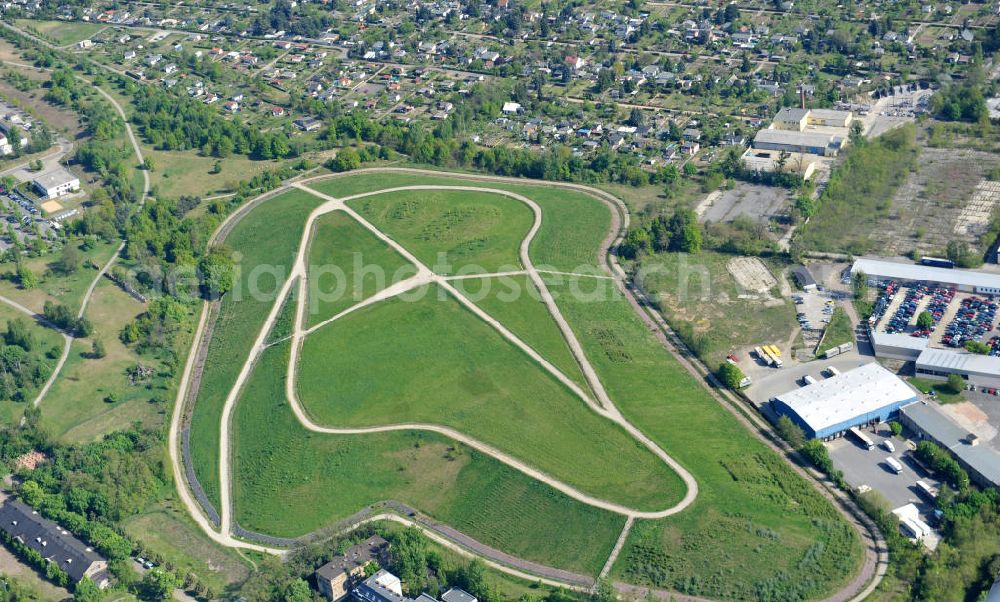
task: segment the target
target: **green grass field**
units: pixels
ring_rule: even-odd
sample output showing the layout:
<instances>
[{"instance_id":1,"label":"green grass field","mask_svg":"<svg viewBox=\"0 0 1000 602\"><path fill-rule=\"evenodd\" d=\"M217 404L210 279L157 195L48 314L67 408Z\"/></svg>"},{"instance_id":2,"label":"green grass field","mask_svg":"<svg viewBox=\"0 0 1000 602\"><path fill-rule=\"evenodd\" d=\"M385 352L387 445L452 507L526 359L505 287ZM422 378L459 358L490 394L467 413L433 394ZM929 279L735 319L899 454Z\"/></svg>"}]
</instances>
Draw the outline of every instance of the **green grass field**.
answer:
<instances>
[{"instance_id":1,"label":"green grass field","mask_svg":"<svg viewBox=\"0 0 1000 602\"><path fill-rule=\"evenodd\" d=\"M124 525L126 533L134 540L154 550L173 566L177 573L193 572L200 581L220 593L228 586L242 582L249 574L249 566L235 550L215 544L193 523L183 508L177 508L168 503L155 506L127 519Z\"/></svg>"},{"instance_id":2,"label":"green grass field","mask_svg":"<svg viewBox=\"0 0 1000 602\"><path fill-rule=\"evenodd\" d=\"M57 360L44 357L46 352L55 347L61 352L63 344L63 338L56 330L43 326L26 314L4 303L0 303L0 331L6 332L8 321L20 319L24 321L27 325L34 338L35 346L30 354L40 356L50 366L50 370L54 367ZM25 409L38 393L41 387L39 386L24 391L24 402L17 402L10 400L0 401L0 422L7 424L14 424L19 421Z\"/></svg>"},{"instance_id":3,"label":"green grass field","mask_svg":"<svg viewBox=\"0 0 1000 602\"><path fill-rule=\"evenodd\" d=\"M542 300L537 289L527 275L457 280L451 284L490 315L498 320L511 331L573 380L584 390L589 392L588 386L579 367L559 329Z\"/></svg>"},{"instance_id":4,"label":"green grass field","mask_svg":"<svg viewBox=\"0 0 1000 602\"><path fill-rule=\"evenodd\" d=\"M43 426L56 436L68 441L89 441L137 420L151 427L163 422L167 404L151 404L150 400L155 397L165 401L173 396L168 390L169 379L156 375L141 383L129 384L125 371L139 364L151 367L158 373L162 368L157 360L140 356L120 342L118 335L122 328L146 308L105 278L96 287L86 314L94 325L94 334L88 339L74 341L60 377L56 380L41 406ZM106 356L98 359L89 357L94 336L102 341L106 350ZM112 394L118 399L114 403L106 400Z\"/></svg>"},{"instance_id":5,"label":"green grass field","mask_svg":"<svg viewBox=\"0 0 1000 602\"><path fill-rule=\"evenodd\" d=\"M825 499L750 433L664 350L620 294L615 293L602 302L576 300L573 295L563 294L557 300L609 392L624 414L686 467L699 482L699 496L690 509L664 520L637 522L611 575L630 582L671 588L688 594L723 599L800 599L820 597L844 583L860 564L861 548L855 532ZM551 287L554 294L568 290L565 285Z\"/></svg>"},{"instance_id":6,"label":"green grass field","mask_svg":"<svg viewBox=\"0 0 1000 602\"><path fill-rule=\"evenodd\" d=\"M624 522L622 517L583 505L498 462L437 435L424 432L398 432L353 436L337 436L307 432L296 420L283 396L289 343L268 348L257 365L234 413L234 501L237 521L244 527L284 536L298 536L352 514L368 504L390 499L406 503L498 549L551 565L596 574L607 557Z\"/></svg>"},{"instance_id":7,"label":"green grass field","mask_svg":"<svg viewBox=\"0 0 1000 602\"><path fill-rule=\"evenodd\" d=\"M447 275L497 272L523 269L518 254L520 244L533 223L533 214L527 206L511 198L496 194L461 191L424 190L380 194L351 201L349 205L437 273Z\"/></svg>"},{"instance_id":8,"label":"green grass field","mask_svg":"<svg viewBox=\"0 0 1000 602\"><path fill-rule=\"evenodd\" d=\"M227 246L243 254L239 275L239 290L232 291L223 297L217 322L209 348L204 371L193 414L191 430L191 453L196 474L210 498L218 503L218 473L219 423L224 402L274 302L273 296L289 273L310 211L324 201L308 193L296 190L279 195L253 210L237 225L225 241Z\"/></svg>"},{"instance_id":9,"label":"green grass field","mask_svg":"<svg viewBox=\"0 0 1000 602\"><path fill-rule=\"evenodd\" d=\"M82 40L89 38L98 32L108 27L104 24L75 21L70 22L62 21L40 21L24 19L20 19L15 22L18 27L27 27L35 30L53 40L60 45L74 44Z\"/></svg>"},{"instance_id":10,"label":"green grass field","mask_svg":"<svg viewBox=\"0 0 1000 602\"><path fill-rule=\"evenodd\" d=\"M834 310L831 316L831 320L826 328L822 342L816 351L816 356L820 357L824 354L826 350L848 342L854 343L854 329L849 317L844 309L838 306Z\"/></svg>"},{"instance_id":11,"label":"green grass field","mask_svg":"<svg viewBox=\"0 0 1000 602\"><path fill-rule=\"evenodd\" d=\"M750 346L772 343L782 345L788 341L795 327L795 305L786 299L777 298L770 300L741 298L743 292L725 266L734 256L710 251L703 251L697 254L663 253L650 256L642 261L643 278L636 278L650 297L659 301L663 315L704 361L713 368L723 361L728 353ZM780 273L780 266L765 263L773 275Z\"/></svg>"},{"instance_id":12,"label":"green grass field","mask_svg":"<svg viewBox=\"0 0 1000 602\"><path fill-rule=\"evenodd\" d=\"M398 297L360 310L311 334L303 343L297 387L302 404L318 423L334 426L369 426L406 422L422 422L449 425L490 445L496 446L557 478L594 495L645 510L659 510L673 505L685 494L679 477L655 456L611 422L597 415L528 357L440 289L431 286L420 301L409 301Z\"/></svg>"},{"instance_id":13,"label":"green grass field","mask_svg":"<svg viewBox=\"0 0 1000 602\"><path fill-rule=\"evenodd\" d=\"M413 276L417 268L343 211L338 211L320 216L316 221L308 252L308 299L306 307L306 326L311 326L331 317L394 283Z\"/></svg>"},{"instance_id":14,"label":"green grass field","mask_svg":"<svg viewBox=\"0 0 1000 602\"><path fill-rule=\"evenodd\" d=\"M599 256L600 244L609 231L612 213L603 203L583 193L556 187L488 182L475 182L445 175L431 176L389 173L342 176L310 183L311 188L336 197L340 197L393 187L420 185L480 186L510 191L529 197L542 208L543 218L542 225L530 248L531 259L540 269L546 267L562 271L595 271L600 264Z\"/></svg>"},{"instance_id":15,"label":"green grass field","mask_svg":"<svg viewBox=\"0 0 1000 602\"><path fill-rule=\"evenodd\" d=\"M151 186L155 187L159 195L174 198L186 195L205 197L232 191L236 183L243 180L248 180L259 173L280 168L284 163L280 161L266 161L249 159L244 156L231 156L221 161L221 173L212 173L217 158L200 155L198 151L159 151L144 144L143 155L152 161L154 169L150 174Z\"/></svg>"},{"instance_id":16,"label":"green grass field","mask_svg":"<svg viewBox=\"0 0 1000 602\"><path fill-rule=\"evenodd\" d=\"M23 290L16 284L8 280L0 280L0 294L34 311L41 313L46 301L65 305L75 314L79 309L81 300L87 289L98 273L97 269L81 266L75 273L64 276L51 271L50 265L59 258L57 253L50 253L41 257L24 259L24 265L40 279L37 287L29 290ZM99 243L89 251L81 251L80 255L85 265L90 262L98 266L104 266L113 254L119 243ZM15 264L6 264L1 270L9 272L17 271Z\"/></svg>"}]
</instances>

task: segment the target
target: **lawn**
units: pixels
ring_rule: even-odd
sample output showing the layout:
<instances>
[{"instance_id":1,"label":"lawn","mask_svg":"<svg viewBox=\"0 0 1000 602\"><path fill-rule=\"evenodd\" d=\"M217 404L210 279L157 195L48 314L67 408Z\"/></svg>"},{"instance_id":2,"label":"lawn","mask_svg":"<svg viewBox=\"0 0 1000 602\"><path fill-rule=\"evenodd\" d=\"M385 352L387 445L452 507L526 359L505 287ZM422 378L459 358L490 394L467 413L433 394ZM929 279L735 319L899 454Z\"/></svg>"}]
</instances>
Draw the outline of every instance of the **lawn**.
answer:
<instances>
[{"instance_id":1,"label":"lawn","mask_svg":"<svg viewBox=\"0 0 1000 602\"><path fill-rule=\"evenodd\" d=\"M704 250L698 254L662 253L643 258L637 281L650 297L659 302L660 310L668 321L708 365L715 367L724 360L726 355L739 349L768 343L785 344L791 336L796 324L794 305L790 301L776 297L769 300L748 298L725 266L735 256ZM780 266L763 259L772 275L780 273Z\"/></svg>"},{"instance_id":2,"label":"lawn","mask_svg":"<svg viewBox=\"0 0 1000 602\"><path fill-rule=\"evenodd\" d=\"M417 272L414 266L346 213L339 211L320 216L315 222L308 253L308 292L305 324L311 326L331 317L390 285L412 276Z\"/></svg>"},{"instance_id":3,"label":"lawn","mask_svg":"<svg viewBox=\"0 0 1000 602\"><path fill-rule=\"evenodd\" d=\"M318 423L336 426L369 426L406 422L424 422L450 426L519 458L561 480L598 497L646 510L659 510L671 506L684 495L684 487L678 476L644 447L611 422L596 414L526 355L436 286L416 290L424 296L419 301L400 296L363 309L312 333L303 343L297 387L302 404Z\"/></svg>"},{"instance_id":4,"label":"lawn","mask_svg":"<svg viewBox=\"0 0 1000 602\"><path fill-rule=\"evenodd\" d=\"M157 398L164 402L171 397L169 379L160 375L161 363L154 359L140 356L120 342L119 333L123 327L146 309L144 305L135 300L107 279L103 279L96 287L86 314L94 325L94 333L90 338L74 340L66 364L41 405L42 425L52 434L66 441L89 441L138 421L152 427L162 422L167 408L167 403L151 403L151 399ZM157 374L140 382L130 385L126 372L140 364L153 368ZM105 358L91 358L92 341L96 337L102 341L106 350ZM114 396L115 401L109 401L109 396Z\"/></svg>"},{"instance_id":5,"label":"lawn","mask_svg":"<svg viewBox=\"0 0 1000 602\"><path fill-rule=\"evenodd\" d=\"M917 390L924 394L929 394L933 391L938 402L944 404L964 402L966 400L962 392L956 392L952 391L945 381L938 381L913 377L907 379Z\"/></svg>"},{"instance_id":6,"label":"lawn","mask_svg":"<svg viewBox=\"0 0 1000 602\"><path fill-rule=\"evenodd\" d=\"M283 536L298 536L355 513L366 505L390 499L409 504L489 545L546 564L596 574L607 557L624 522L622 517L575 502L554 490L490 458L429 432L398 432L364 435L337 436L307 432L299 425L283 396L289 344L285 343L268 349L258 363L233 415L234 499L236 518L243 527Z\"/></svg>"},{"instance_id":7,"label":"lawn","mask_svg":"<svg viewBox=\"0 0 1000 602\"><path fill-rule=\"evenodd\" d=\"M274 302L274 296L289 273L310 211L324 201L304 191L295 190L279 195L256 208L242 219L225 240L227 246L242 253L237 289L223 297L218 318L206 359L206 363L193 413L191 432L191 449L194 467L199 480L214 503L218 501L218 439L222 406Z\"/></svg>"},{"instance_id":8,"label":"lawn","mask_svg":"<svg viewBox=\"0 0 1000 602\"><path fill-rule=\"evenodd\" d=\"M415 185L479 186L511 191L532 198L543 210L543 222L530 248L532 261L540 268L546 267L563 271L595 272L600 264L600 244L610 230L611 210L602 202L581 192L549 186L533 185L527 180L524 185L492 182L478 182L447 176L429 176L393 173L349 175L313 182L309 186L330 195L341 197L387 188Z\"/></svg>"},{"instance_id":9,"label":"lawn","mask_svg":"<svg viewBox=\"0 0 1000 602\"><path fill-rule=\"evenodd\" d=\"M284 164L279 161L252 160L242 156L230 156L220 161L222 169L220 173L212 173L217 158L203 156L197 151L160 151L144 145L142 154L153 162L153 170L150 174L151 184L161 196L176 198L185 195L205 197L232 191L239 181L248 180L258 173L279 168Z\"/></svg>"},{"instance_id":10,"label":"lawn","mask_svg":"<svg viewBox=\"0 0 1000 602\"><path fill-rule=\"evenodd\" d=\"M584 390L589 392L589 387L560 330L543 302L537 289L527 275L481 278L453 281L454 286L490 315L495 318L575 382Z\"/></svg>"},{"instance_id":11,"label":"lawn","mask_svg":"<svg viewBox=\"0 0 1000 602\"><path fill-rule=\"evenodd\" d=\"M25 322L33 336L35 345L30 354L42 357L52 370L57 360L45 357L45 354L54 348L61 353L64 342L63 338L56 330L43 326L29 316L4 303L0 303L0 332L6 332L8 321L19 319ZM16 402L12 400L0 400L0 422L7 424L13 424L20 419L25 409L38 393L40 386L23 391L25 402Z\"/></svg>"},{"instance_id":12,"label":"lawn","mask_svg":"<svg viewBox=\"0 0 1000 602\"><path fill-rule=\"evenodd\" d=\"M496 194L461 191L422 190L380 194L351 201L350 206L437 273L444 275L486 273L523 269L518 254L520 244L533 223L533 214L527 206L513 199Z\"/></svg>"},{"instance_id":13,"label":"lawn","mask_svg":"<svg viewBox=\"0 0 1000 602\"><path fill-rule=\"evenodd\" d=\"M79 309L81 300L87 289L96 276L99 268L87 267L90 263L103 267L112 256L119 243L98 243L92 250L79 252L84 264L76 272L65 276L51 271L50 265L58 259L58 254L50 253L40 257L25 259L23 263L29 269L40 279L37 288L25 290L9 280L0 280L0 295L7 297L34 311L41 313L46 300L65 305L75 314ZM8 272L16 271L14 264L6 264L2 270ZM80 244L77 240L69 244Z\"/></svg>"},{"instance_id":14,"label":"lawn","mask_svg":"<svg viewBox=\"0 0 1000 602\"><path fill-rule=\"evenodd\" d=\"M816 351L816 357L822 357L826 350L837 346L844 343L854 342L854 329L850 319L844 309L838 306L834 310L831 316L831 320L825 330L823 339Z\"/></svg>"},{"instance_id":15,"label":"lawn","mask_svg":"<svg viewBox=\"0 0 1000 602\"><path fill-rule=\"evenodd\" d=\"M608 390L624 415L690 470L699 484L699 496L691 507L674 517L636 523L611 576L631 582L675 589L688 594L721 599L791 599L818 598L844 584L860 565L861 549L856 534L828 502L733 417L667 353L619 293L602 302L584 301L567 294L557 299ZM555 293L567 287L553 287Z\"/></svg>"},{"instance_id":16,"label":"lawn","mask_svg":"<svg viewBox=\"0 0 1000 602\"><path fill-rule=\"evenodd\" d=\"M74 44L82 40L87 39L108 26L102 24L90 23L78 21L41 21L20 19L15 22L18 27L34 29L45 36L53 40L59 45Z\"/></svg>"},{"instance_id":17,"label":"lawn","mask_svg":"<svg viewBox=\"0 0 1000 602\"><path fill-rule=\"evenodd\" d=\"M194 573L200 581L213 589L217 594L221 594L227 586L240 583L249 575L249 567L235 550L220 546L208 538L191 520L183 508L176 508L168 503L155 506L129 518L124 524L125 531L134 540L156 553L173 566L177 574Z\"/></svg>"}]
</instances>

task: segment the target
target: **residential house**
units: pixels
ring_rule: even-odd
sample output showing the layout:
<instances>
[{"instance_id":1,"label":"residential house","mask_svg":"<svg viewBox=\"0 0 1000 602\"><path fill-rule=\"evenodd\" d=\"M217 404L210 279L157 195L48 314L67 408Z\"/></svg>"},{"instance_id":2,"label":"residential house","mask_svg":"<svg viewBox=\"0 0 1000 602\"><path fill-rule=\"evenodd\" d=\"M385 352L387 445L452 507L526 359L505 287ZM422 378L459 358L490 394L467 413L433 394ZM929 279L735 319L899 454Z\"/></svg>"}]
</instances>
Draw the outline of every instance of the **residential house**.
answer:
<instances>
[{"instance_id":1,"label":"residential house","mask_svg":"<svg viewBox=\"0 0 1000 602\"><path fill-rule=\"evenodd\" d=\"M85 543L54 522L44 518L30 506L24 503L7 497L0 508L0 528L6 535L33 550L67 574L74 585L86 577L101 589L106 588L110 583L106 560Z\"/></svg>"},{"instance_id":2,"label":"residential house","mask_svg":"<svg viewBox=\"0 0 1000 602\"><path fill-rule=\"evenodd\" d=\"M383 561L389 546L388 542L380 536L375 535L360 543L347 548L343 555L338 555L317 570L315 574L318 589L329 601L334 602L343 599L364 575L366 566L373 561L377 564Z\"/></svg>"}]
</instances>

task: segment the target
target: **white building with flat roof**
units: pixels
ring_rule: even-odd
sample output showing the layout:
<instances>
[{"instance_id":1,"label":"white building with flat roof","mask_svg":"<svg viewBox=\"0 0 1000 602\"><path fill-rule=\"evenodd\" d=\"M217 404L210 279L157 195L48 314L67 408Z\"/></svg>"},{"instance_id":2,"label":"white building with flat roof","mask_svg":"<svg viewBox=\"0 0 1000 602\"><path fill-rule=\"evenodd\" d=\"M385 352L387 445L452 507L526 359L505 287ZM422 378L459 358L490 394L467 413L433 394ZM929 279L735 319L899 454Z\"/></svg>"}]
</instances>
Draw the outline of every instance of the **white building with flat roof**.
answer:
<instances>
[{"instance_id":1,"label":"white building with flat roof","mask_svg":"<svg viewBox=\"0 0 1000 602\"><path fill-rule=\"evenodd\" d=\"M45 173L32 180L32 185L44 199L53 199L77 191L80 187L80 182L79 178L64 168L60 167Z\"/></svg>"},{"instance_id":2,"label":"white building with flat roof","mask_svg":"<svg viewBox=\"0 0 1000 602\"><path fill-rule=\"evenodd\" d=\"M1000 388L1000 357L991 356L944 349L924 349L915 360L915 370L918 377L939 380L946 380L952 374L957 374L971 384L981 387Z\"/></svg>"},{"instance_id":3,"label":"white building with flat roof","mask_svg":"<svg viewBox=\"0 0 1000 602\"><path fill-rule=\"evenodd\" d=\"M753 148L763 150L784 151L790 153L805 153L822 156L837 156L844 144L845 138L829 133L780 129L764 129L757 132L753 142Z\"/></svg>"},{"instance_id":4,"label":"white building with flat roof","mask_svg":"<svg viewBox=\"0 0 1000 602\"><path fill-rule=\"evenodd\" d=\"M902 284L922 282L953 286L959 291L990 295L1000 295L1000 274L972 270L945 268L909 263L864 258L856 260L851 269L851 275L862 272L866 275L870 283L877 285L892 281Z\"/></svg>"},{"instance_id":5,"label":"white building with flat roof","mask_svg":"<svg viewBox=\"0 0 1000 602\"><path fill-rule=\"evenodd\" d=\"M825 439L837 436L852 427L886 421L902 407L917 400L917 393L899 377L876 362L873 362L778 396L770 402L778 415L786 416L801 427L809 437Z\"/></svg>"}]
</instances>

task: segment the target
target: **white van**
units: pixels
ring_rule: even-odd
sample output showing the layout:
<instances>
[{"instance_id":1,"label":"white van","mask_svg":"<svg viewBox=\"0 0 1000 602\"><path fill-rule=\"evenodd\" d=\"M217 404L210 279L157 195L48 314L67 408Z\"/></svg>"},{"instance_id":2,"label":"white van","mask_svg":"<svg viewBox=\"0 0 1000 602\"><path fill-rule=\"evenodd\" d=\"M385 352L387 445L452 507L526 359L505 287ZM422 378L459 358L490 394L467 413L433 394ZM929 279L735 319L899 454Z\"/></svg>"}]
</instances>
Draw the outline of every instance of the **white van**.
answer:
<instances>
[{"instance_id":1,"label":"white van","mask_svg":"<svg viewBox=\"0 0 1000 602\"><path fill-rule=\"evenodd\" d=\"M892 457L888 457L885 462L888 467L896 474L900 474L903 470L903 466L896 458Z\"/></svg>"},{"instance_id":2,"label":"white van","mask_svg":"<svg viewBox=\"0 0 1000 602\"><path fill-rule=\"evenodd\" d=\"M883 441L883 446L888 452L892 453L896 452L893 444L891 440L887 439Z\"/></svg>"}]
</instances>

